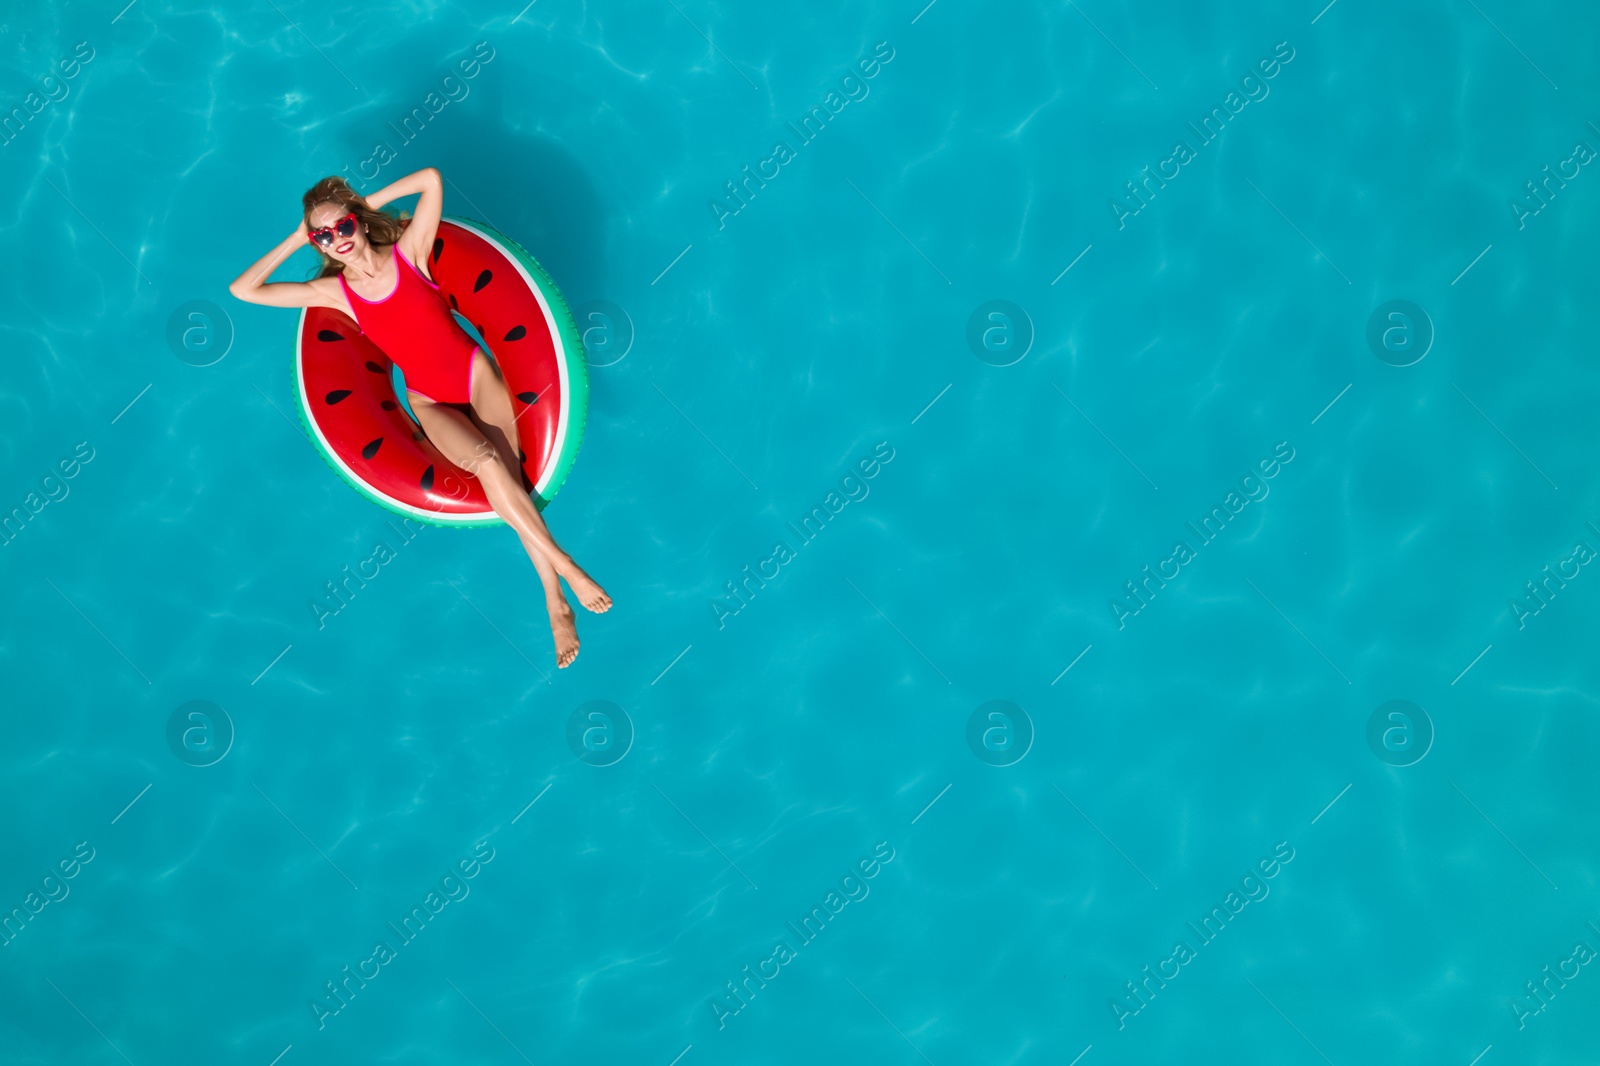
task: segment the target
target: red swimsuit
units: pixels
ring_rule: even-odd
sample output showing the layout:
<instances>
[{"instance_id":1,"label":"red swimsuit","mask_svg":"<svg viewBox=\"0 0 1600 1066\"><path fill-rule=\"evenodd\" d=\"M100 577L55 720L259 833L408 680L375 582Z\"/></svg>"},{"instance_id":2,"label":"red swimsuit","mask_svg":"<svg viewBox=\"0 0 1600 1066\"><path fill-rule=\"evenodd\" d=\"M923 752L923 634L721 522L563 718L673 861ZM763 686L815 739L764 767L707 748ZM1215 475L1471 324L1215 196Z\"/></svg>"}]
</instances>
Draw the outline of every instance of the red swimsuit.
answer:
<instances>
[{"instance_id":1,"label":"red swimsuit","mask_svg":"<svg viewBox=\"0 0 1600 1066\"><path fill-rule=\"evenodd\" d=\"M399 270L395 289L382 300L368 301L353 292L340 273L340 281L352 308L358 312L358 326L403 370L406 388L438 403L469 403L472 354L479 348L454 319L449 304L435 283L427 281L394 244L394 256L406 265Z\"/></svg>"}]
</instances>

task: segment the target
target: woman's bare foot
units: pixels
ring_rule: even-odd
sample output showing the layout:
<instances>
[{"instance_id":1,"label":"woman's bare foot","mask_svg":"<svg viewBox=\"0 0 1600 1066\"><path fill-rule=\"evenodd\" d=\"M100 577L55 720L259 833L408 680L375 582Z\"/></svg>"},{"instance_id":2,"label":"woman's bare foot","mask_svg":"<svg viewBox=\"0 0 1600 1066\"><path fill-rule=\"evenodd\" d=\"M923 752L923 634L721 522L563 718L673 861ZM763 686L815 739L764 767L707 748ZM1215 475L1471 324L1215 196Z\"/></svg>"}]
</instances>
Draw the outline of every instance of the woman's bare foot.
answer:
<instances>
[{"instance_id":1,"label":"woman's bare foot","mask_svg":"<svg viewBox=\"0 0 1600 1066\"><path fill-rule=\"evenodd\" d=\"M613 605L610 596L580 568L573 564L572 572L564 575L575 596L584 607L594 613L604 613Z\"/></svg>"},{"instance_id":2,"label":"woman's bare foot","mask_svg":"<svg viewBox=\"0 0 1600 1066\"><path fill-rule=\"evenodd\" d=\"M556 649L558 668L565 668L577 657L580 643L577 635L574 612L564 598L547 605Z\"/></svg>"}]
</instances>

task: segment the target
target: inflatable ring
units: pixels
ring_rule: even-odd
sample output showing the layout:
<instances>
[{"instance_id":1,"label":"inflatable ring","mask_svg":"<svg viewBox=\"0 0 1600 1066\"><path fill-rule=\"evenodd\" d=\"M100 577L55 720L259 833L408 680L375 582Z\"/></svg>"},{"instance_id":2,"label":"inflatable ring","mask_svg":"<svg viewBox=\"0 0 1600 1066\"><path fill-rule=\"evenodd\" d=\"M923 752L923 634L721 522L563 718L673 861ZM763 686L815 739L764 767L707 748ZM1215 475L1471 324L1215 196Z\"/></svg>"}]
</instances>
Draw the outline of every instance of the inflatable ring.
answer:
<instances>
[{"instance_id":1,"label":"inflatable ring","mask_svg":"<svg viewBox=\"0 0 1600 1066\"><path fill-rule=\"evenodd\" d=\"M427 261L431 274L457 314L469 322L500 367L510 392L521 450L521 469L536 507L542 511L567 477L581 443L587 411L587 375L578 325L550 277L525 249L484 224L450 217L441 222ZM322 306L302 309L295 359L296 397L306 430L330 467L362 495L395 513L431 524L455 527L482 527L504 524L490 505L478 479L452 464L426 437L397 394L391 361L345 312Z\"/></svg>"}]
</instances>

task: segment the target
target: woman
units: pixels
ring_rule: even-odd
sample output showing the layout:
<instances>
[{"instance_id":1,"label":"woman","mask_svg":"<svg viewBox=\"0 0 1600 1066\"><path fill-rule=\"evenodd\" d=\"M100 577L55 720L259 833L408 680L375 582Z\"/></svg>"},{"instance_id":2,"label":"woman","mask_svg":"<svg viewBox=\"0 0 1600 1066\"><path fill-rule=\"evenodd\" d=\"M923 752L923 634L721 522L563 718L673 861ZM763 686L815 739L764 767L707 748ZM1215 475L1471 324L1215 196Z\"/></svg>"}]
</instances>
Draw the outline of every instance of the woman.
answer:
<instances>
[{"instance_id":1,"label":"woman","mask_svg":"<svg viewBox=\"0 0 1600 1066\"><path fill-rule=\"evenodd\" d=\"M564 577L583 607L600 614L612 606L611 598L556 544L530 497L520 472L518 434L507 385L498 367L457 323L428 273L426 260L441 221L443 179L438 169L429 167L406 176L363 199L340 177L326 177L303 195L303 218L295 231L230 284L230 292L240 300L278 307L330 307L346 313L404 371L410 405L426 436L452 463L478 478L494 511L516 531L542 581L560 668L570 665L579 650L574 615L560 588ZM321 274L307 282L266 283L275 269L307 240L320 252ZM376 208L410 194L421 194L409 226L404 227Z\"/></svg>"}]
</instances>

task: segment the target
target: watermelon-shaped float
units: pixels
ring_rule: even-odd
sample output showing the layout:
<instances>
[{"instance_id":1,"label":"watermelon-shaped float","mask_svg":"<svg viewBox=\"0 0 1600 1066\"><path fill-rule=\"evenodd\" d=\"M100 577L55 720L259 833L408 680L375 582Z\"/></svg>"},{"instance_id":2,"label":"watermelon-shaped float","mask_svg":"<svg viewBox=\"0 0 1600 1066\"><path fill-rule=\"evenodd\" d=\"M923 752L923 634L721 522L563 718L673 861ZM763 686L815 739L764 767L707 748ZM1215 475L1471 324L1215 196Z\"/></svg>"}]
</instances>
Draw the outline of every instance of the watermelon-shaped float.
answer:
<instances>
[{"instance_id":1,"label":"watermelon-shaped float","mask_svg":"<svg viewBox=\"0 0 1600 1066\"><path fill-rule=\"evenodd\" d=\"M448 217L441 221L428 261L429 271L456 313L469 321L501 369L512 397L524 477L536 506L542 510L564 481L577 454L586 418L587 378L580 333L566 303L543 268L515 242L482 223ZM313 306L302 310L296 350L296 396L307 431L330 466L365 497L398 514L437 525L472 528L504 524L489 504L478 479L452 464L424 435L397 395L391 361L343 311Z\"/></svg>"}]
</instances>

